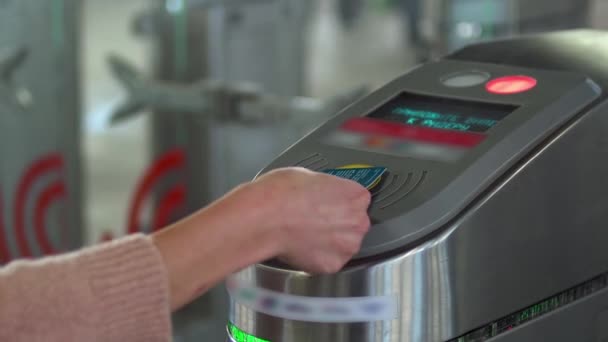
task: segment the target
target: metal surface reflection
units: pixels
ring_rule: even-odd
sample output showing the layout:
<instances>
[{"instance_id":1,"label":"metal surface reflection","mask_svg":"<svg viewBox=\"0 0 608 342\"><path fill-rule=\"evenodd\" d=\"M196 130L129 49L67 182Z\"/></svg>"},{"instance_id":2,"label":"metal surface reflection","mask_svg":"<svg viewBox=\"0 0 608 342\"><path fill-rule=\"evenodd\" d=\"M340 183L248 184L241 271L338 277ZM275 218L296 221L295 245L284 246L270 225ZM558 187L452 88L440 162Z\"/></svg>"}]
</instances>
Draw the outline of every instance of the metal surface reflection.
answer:
<instances>
[{"instance_id":1,"label":"metal surface reflection","mask_svg":"<svg viewBox=\"0 0 608 342\"><path fill-rule=\"evenodd\" d=\"M332 297L359 296L364 297L389 295L400 293L401 297L397 299L401 318L395 320L352 324L348 325L311 323L287 321L258 313L232 300L232 314L230 320L246 331L250 331L273 341L297 342L302 341L352 341L397 342L445 340L454 334L454 307L453 296L455 264L450 262L450 239L453 229L438 238L414 249L402 256L395 257L387 261L375 263L371 262L348 268L335 277L312 277L308 275L295 273L270 266L263 265L244 271L236 276L237 280L275 291L305 296Z\"/></svg>"}]
</instances>

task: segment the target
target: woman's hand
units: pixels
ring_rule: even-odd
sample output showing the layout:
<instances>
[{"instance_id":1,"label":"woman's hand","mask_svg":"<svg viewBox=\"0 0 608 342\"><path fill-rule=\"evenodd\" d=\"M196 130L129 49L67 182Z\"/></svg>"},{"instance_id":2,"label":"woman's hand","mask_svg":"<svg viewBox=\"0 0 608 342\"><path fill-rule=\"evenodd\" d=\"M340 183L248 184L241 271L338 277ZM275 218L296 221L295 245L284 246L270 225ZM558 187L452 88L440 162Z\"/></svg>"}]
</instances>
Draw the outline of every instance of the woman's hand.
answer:
<instances>
[{"instance_id":1,"label":"woman's hand","mask_svg":"<svg viewBox=\"0 0 608 342\"><path fill-rule=\"evenodd\" d=\"M277 257L299 269L313 273L330 273L339 271L359 249L363 238L370 226L367 210L370 202L370 193L363 187L355 182L298 168L275 170L253 182L241 186L206 208L162 231L153 235L153 239L163 258L169 274L172 305L175 310L200 295L232 273L253 264Z\"/></svg>"},{"instance_id":2,"label":"woman's hand","mask_svg":"<svg viewBox=\"0 0 608 342\"><path fill-rule=\"evenodd\" d=\"M359 251L362 241L370 226L370 220L367 212L371 198L369 191L355 182L324 174L312 172L304 169L282 169L268 173L253 183L267 194L259 197L269 198L276 211L275 223L277 231L276 238L280 241L279 254L280 259L302 270L314 273L333 273L338 271Z\"/></svg>"}]
</instances>

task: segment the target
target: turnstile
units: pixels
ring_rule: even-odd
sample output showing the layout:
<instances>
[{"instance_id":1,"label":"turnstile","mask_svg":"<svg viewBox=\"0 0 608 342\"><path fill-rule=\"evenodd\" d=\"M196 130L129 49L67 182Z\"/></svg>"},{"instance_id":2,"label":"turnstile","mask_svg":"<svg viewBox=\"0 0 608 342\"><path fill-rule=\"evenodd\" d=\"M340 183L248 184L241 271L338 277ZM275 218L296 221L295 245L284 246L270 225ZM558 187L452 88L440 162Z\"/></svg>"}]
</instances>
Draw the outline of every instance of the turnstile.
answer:
<instances>
[{"instance_id":1,"label":"turnstile","mask_svg":"<svg viewBox=\"0 0 608 342\"><path fill-rule=\"evenodd\" d=\"M359 254L337 275L313 276L272 260L248 268L234 275L228 282L231 299L228 333L231 341L310 342L372 341L377 342L565 341L596 342L608 340L608 256L606 223L608 219L608 162L608 104L607 99L608 69L603 61L608 57L608 32L569 31L471 46L445 58L418 67L350 106L278 157L264 171L287 166L303 166L320 172L354 164L383 167L388 170L381 183L371 190L374 198L369 211L373 224ZM366 170L359 165L360 170L343 173L352 176Z\"/></svg>"},{"instance_id":2,"label":"turnstile","mask_svg":"<svg viewBox=\"0 0 608 342\"><path fill-rule=\"evenodd\" d=\"M80 125L79 38L81 1L77 0L8 0L0 2L0 49L2 57L0 64L0 236L0 264L17 258L42 256L81 247L84 231L82 216Z\"/></svg>"}]
</instances>

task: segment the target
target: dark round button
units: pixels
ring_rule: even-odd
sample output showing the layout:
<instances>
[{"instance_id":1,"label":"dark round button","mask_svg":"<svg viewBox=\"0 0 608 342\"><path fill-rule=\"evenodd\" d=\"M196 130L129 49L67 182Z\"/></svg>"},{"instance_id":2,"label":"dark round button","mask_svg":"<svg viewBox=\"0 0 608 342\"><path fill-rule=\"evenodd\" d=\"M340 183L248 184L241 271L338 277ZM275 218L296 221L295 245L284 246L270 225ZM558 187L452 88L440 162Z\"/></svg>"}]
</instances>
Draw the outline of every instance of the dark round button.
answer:
<instances>
[{"instance_id":1,"label":"dark round button","mask_svg":"<svg viewBox=\"0 0 608 342\"><path fill-rule=\"evenodd\" d=\"M443 77L441 81L443 85L453 88L462 88L476 86L484 83L490 79L490 74L480 71L463 71L455 73Z\"/></svg>"}]
</instances>

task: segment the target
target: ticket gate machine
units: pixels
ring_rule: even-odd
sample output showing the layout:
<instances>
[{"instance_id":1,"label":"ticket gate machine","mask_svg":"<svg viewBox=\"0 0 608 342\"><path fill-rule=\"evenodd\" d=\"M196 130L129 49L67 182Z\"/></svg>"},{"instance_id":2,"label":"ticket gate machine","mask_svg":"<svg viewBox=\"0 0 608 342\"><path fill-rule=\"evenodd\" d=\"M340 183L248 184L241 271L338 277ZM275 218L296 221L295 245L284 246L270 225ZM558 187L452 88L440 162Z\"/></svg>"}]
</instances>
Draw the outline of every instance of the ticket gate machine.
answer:
<instances>
[{"instance_id":1,"label":"ticket gate machine","mask_svg":"<svg viewBox=\"0 0 608 342\"><path fill-rule=\"evenodd\" d=\"M558 341L600 342L608 340L608 167L608 104L604 88L608 86L608 33L592 31L571 31L489 43L466 48L438 61L419 66L338 114L276 159L264 172L280 167L301 166L320 171L355 164L387 167L388 173L373 191L373 202L369 211L373 224L359 254L337 275L313 276L272 260L248 268L232 276L227 283L231 297L228 334L233 341L310 342L381 341L385 342Z\"/></svg>"}]
</instances>

